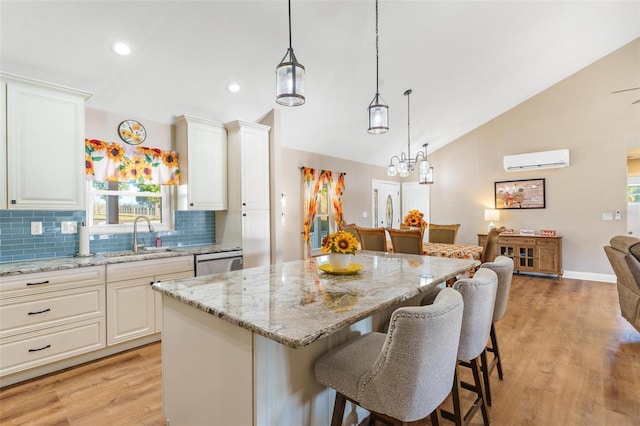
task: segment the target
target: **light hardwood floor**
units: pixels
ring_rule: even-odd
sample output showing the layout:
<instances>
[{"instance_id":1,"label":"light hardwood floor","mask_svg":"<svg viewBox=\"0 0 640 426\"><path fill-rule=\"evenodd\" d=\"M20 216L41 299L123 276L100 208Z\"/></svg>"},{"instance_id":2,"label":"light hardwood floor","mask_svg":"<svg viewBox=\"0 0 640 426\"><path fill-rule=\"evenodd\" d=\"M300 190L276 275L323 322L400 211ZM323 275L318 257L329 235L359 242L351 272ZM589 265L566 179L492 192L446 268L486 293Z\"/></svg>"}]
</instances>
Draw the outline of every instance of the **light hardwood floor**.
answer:
<instances>
[{"instance_id":1,"label":"light hardwood floor","mask_svg":"<svg viewBox=\"0 0 640 426\"><path fill-rule=\"evenodd\" d=\"M505 381L499 381L495 371L491 378L493 402L490 412L492 425L640 425L640 335L619 314L616 286L612 284L566 279L562 280L515 275L506 316L496 325L505 371ZM163 425L161 386L161 344L153 344L37 379L0 389L0 424L5 425ZM472 421L472 425L482 425L482 416L478 413Z\"/></svg>"}]
</instances>

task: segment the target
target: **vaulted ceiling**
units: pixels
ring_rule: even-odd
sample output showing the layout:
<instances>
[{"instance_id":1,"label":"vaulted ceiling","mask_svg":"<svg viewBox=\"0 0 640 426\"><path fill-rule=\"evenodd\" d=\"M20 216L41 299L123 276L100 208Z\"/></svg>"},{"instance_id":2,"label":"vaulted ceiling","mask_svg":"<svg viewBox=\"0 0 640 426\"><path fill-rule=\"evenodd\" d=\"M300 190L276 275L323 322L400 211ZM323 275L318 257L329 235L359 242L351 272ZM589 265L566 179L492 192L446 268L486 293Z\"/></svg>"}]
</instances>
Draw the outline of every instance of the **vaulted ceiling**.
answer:
<instances>
[{"instance_id":1,"label":"vaulted ceiling","mask_svg":"<svg viewBox=\"0 0 640 426\"><path fill-rule=\"evenodd\" d=\"M306 67L306 105L289 109L275 104L275 68L288 49L287 1L0 1L0 70L91 91L88 107L125 114L131 118L172 124L177 115L190 114L223 122L239 119L257 121L273 108L281 109L283 146L383 166L391 156L407 149L407 100L402 92L411 87L411 139L413 152L429 141L430 153L640 36L640 1L410 1L380 0L380 93L390 107L390 131L382 136L367 134L367 107L375 92L375 1L292 0L293 47L299 61ZM109 44L124 39L133 47L128 57L115 56ZM640 75L637 82L610 82L613 89L640 85ZM242 89L232 94L225 87L235 81Z\"/></svg>"}]
</instances>

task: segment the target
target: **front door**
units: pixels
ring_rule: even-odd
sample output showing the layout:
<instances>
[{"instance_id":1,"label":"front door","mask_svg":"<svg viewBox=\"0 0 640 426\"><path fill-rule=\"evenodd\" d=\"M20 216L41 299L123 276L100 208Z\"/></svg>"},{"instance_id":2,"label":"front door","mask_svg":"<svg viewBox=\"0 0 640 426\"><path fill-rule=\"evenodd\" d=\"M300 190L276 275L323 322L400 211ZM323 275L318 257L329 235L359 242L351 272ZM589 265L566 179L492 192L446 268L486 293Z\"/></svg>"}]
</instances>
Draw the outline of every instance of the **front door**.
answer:
<instances>
[{"instance_id":1,"label":"front door","mask_svg":"<svg viewBox=\"0 0 640 426\"><path fill-rule=\"evenodd\" d=\"M396 182L373 180L372 184L373 190L373 210L374 214L372 219L373 227L388 227L399 228L401 220L400 201L400 184Z\"/></svg>"}]
</instances>

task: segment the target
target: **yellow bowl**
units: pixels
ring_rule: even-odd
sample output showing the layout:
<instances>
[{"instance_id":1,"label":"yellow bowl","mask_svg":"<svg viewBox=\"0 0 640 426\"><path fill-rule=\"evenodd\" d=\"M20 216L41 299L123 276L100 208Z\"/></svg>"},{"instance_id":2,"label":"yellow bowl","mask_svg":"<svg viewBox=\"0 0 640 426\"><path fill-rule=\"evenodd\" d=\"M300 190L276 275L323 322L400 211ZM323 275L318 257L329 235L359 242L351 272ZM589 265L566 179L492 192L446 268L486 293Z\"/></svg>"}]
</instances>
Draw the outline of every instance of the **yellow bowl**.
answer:
<instances>
[{"instance_id":1,"label":"yellow bowl","mask_svg":"<svg viewBox=\"0 0 640 426\"><path fill-rule=\"evenodd\" d=\"M350 275L355 274L362 269L362 265L355 263L350 263L349 267L344 269L338 269L334 270L330 264L326 263L318 266L318 270L319 269L324 272L329 274L340 275Z\"/></svg>"}]
</instances>

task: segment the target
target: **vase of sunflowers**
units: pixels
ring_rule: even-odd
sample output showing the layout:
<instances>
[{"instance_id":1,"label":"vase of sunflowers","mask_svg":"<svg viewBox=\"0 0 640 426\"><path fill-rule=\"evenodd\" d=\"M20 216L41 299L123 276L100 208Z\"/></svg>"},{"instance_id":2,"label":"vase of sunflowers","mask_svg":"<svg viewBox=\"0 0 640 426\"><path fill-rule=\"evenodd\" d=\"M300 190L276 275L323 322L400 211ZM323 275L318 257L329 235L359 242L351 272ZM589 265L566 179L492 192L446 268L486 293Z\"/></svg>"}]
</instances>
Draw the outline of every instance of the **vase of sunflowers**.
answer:
<instances>
[{"instance_id":1,"label":"vase of sunflowers","mask_svg":"<svg viewBox=\"0 0 640 426\"><path fill-rule=\"evenodd\" d=\"M427 227L427 222L423 219L425 214L415 209L409 211L404 217L404 225L411 227L423 229Z\"/></svg>"},{"instance_id":2,"label":"vase of sunflowers","mask_svg":"<svg viewBox=\"0 0 640 426\"><path fill-rule=\"evenodd\" d=\"M321 249L323 253L329 253L329 262L332 268L335 270L347 269L350 265L352 256L355 254L358 248L358 241L352 234L346 231L339 231L328 235L324 238Z\"/></svg>"}]
</instances>

